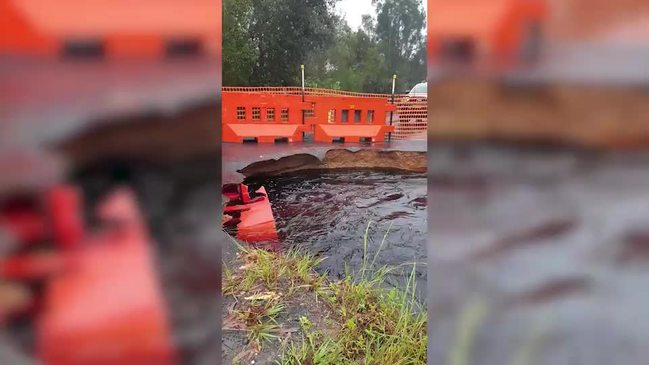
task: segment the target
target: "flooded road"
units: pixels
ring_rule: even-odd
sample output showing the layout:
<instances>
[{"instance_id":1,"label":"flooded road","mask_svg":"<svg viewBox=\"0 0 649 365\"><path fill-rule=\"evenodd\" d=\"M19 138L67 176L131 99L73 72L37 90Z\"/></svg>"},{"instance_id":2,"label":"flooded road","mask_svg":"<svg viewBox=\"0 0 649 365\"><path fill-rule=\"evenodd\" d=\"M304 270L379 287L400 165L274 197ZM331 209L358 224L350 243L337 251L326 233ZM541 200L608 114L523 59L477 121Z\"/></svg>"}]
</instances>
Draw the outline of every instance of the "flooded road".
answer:
<instances>
[{"instance_id":1,"label":"flooded road","mask_svg":"<svg viewBox=\"0 0 649 365\"><path fill-rule=\"evenodd\" d=\"M470 351L471 364L509 364L521 356L534 356L538 364L644 364L649 356L646 344L649 339L649 295L646 289L649 274L649 153L591 153L564 149L519 148L476 144L458 147L439 145L429 151L430 234L429 239L430 274L429 293L431 324L429 331L431 362L444 364L457 344L462 322L472 317L474 346Z\"/></svg>"},{"instance_id":2,"label":"flooded road","mask_svg":"<svg viewBox=\"0 0 649 365\"><path fill-rule=\"evenodd\" d=\"M253 186L264 185L268 193L283 247L296 247L326 259L319 267L320 272L328 272L332 278L343 278L346 268L351 273L358 272L363 264L365 232L369 222L366 262L371 263L376 255L374 267L404 265L388 281L394 285L402 285L404 272L409 274L413 263L417 261L416 276L418 289L425 290L426 267L422 264L426 261L425 251L427 191L425 174L396 174L365 170L365 171L305 172L260 180L256 179L244 181Z\"/></svg>"}]
</instances>

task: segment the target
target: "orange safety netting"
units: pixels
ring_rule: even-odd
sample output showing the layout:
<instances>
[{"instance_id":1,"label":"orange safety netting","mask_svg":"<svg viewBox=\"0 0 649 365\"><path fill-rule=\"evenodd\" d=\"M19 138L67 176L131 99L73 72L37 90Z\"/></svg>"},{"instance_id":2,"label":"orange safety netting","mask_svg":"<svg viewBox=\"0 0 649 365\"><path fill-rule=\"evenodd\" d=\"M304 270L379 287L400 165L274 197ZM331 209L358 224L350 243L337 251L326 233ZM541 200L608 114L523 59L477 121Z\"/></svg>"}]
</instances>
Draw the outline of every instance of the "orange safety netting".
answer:
<instances>
[{"instance_id":1,"label":"orange safety netting","mask_svg":"<svg viewBox=\"0 0 649 365\"><path fill-rule=\"evenodd\" d=\"M427 97L411 96L404 94L394 94L394 103L396 106L396 111L392 113L392 124L395 128L391 135L391 139L404 140L425 140L427 137ZM361 93L338 90L317 88L305 88L304 93L305 97L310 97L308 101L317 103L317 96L346 96L360 98L372 98L383 99L388 102L392 102L392 95L388 94L370 93ZM224 93L262 93L274 95L302 95L304 90L300 87L222 87ZM390 125L390 113L387 113L385 123Z\"/></svg>"},{"instance_id":2,"label":"orange safety netting","mask_svg":"<svg viewBox=\"0 0 649 365\"><path fill-rule=\"evenodd\" d=\"M427 97L410 97L406 95L400 95L395 101L397 108L396 114L395 131L393 134L393 138L401 140L425 140L427 137Z\"/></svg>"},{"instance_id":3,"label":"orange safety netting","mask_svg":"<svg viewBox=\"0 0 649 365\"><path fill-rule=\"evenodd\" d=\"M235 92L258 93L284 94L291 95L302 95L302 87L223 87L222 92ZM382 98L388 99L391 95L374 93L365 93L351 92L339 90L316 88L308 88L308 87L304 89L305 91L305 96L348 96L359 97Z\"/></svg>"}]
</instances>

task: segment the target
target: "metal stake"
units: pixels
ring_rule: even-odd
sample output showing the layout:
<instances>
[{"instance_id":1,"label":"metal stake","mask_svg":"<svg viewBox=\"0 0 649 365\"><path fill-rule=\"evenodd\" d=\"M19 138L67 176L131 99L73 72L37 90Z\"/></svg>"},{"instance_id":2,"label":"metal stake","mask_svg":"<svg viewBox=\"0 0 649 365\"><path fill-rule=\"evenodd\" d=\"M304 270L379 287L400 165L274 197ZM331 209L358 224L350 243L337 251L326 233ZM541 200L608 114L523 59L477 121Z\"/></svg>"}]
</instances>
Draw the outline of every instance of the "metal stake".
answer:
<instances>
[{"instance_id":1,"label":"metal stake","mask_svg":"<svg viewBox=\"0 0 649 365\"><path fill-rule=\"evenodd\" d=\"M392 89L391 102L394 106L395 91L395 88L397 75L395 73L393 76L392 85ZM390 111L390 126L394 125L393 124L393 111ZM388 142L391 142L391 132L389 132L388 135Z\"/></svg>"}]
</instances>

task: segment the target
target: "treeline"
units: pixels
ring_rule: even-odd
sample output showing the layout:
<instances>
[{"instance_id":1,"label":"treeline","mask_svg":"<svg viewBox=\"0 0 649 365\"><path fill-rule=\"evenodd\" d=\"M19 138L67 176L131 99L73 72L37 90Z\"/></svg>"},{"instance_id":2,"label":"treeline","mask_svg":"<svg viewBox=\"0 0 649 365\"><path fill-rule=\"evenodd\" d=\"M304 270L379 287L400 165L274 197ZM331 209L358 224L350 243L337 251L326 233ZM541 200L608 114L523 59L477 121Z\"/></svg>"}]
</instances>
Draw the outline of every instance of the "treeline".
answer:
<instances>
[{"instance_id":1,"label":"treeline","mask_svg":"<svg viewBox=\"0 0 649 365\"><path fill-rule=\"evenodd\" d=\"M372 0L376 12L376 18L365 14L361 28L353 31L342 18L335 13L336 0L223 0L223 86L300 86L300 65L305 63L307 86L367 92L390 92L392 74L398 74L397 92L404 92L426 78L426 67L425 18L422 0Z\"/></svg>"}]
</instances>

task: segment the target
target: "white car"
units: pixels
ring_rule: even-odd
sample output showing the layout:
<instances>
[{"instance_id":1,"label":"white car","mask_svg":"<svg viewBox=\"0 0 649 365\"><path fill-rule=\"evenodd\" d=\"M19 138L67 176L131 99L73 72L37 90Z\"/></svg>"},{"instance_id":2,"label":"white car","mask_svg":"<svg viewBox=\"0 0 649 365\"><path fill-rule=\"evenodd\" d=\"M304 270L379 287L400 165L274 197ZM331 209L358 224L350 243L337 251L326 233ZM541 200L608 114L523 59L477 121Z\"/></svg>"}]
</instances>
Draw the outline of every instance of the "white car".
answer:
<instances>
[{"instance_id":1,"label":"white car","mask_svg":"<svg viewBox=\"0 0 649 365\"><path fill-rule=\"evenodd\" d=\"M422 98L427 98L427 82L423 82L417 84L412 88L408 94L409 97Z\"/></svg>"},{"instance_id":2,"label":"white car","mask_svg":"<svg viewBox=\"0 0 649 365\"><path fill-rule=\"evenodd\" d=\"M400 116L396 128L396 132L402 136L408 136L417 139L426 137L427 133L427 82L423 82L415 85L410 91L405 99L399 107Z\"/></svg>"}]
</instances>

